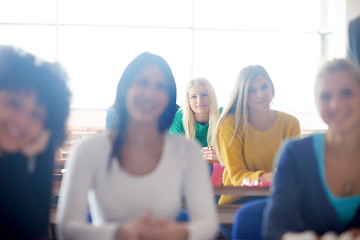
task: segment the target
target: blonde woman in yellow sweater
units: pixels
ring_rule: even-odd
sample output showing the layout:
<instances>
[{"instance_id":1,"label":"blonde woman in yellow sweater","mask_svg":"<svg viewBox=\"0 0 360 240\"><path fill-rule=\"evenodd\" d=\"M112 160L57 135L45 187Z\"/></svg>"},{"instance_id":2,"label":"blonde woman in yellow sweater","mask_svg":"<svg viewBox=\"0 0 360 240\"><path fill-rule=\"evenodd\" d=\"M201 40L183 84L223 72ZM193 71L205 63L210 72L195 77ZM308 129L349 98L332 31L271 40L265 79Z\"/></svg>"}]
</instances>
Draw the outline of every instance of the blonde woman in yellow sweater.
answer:
<instances>
[{"instance_id":1,"label":"blonde woman in yellow sweater","mask_svg":"<svg viewBox=\"0 0 360 240\"><path fill-rule=\"evenodd\" d=\"M245 178L249 179L253 182L260 180L265 184L272 182L273 176L272 172L273 160L280 145L283 139L300 135L300 126L298 120L293 116L286 113L270 109L270 106L274 97L275 91L273 83L265 68L259 65L245 67L240 72L229 101L222 113L217 126L216 136L217 142L217 150L220 160L225 167L223 175L223 186L240 186ZM241 196L236 196L222 195L218 204L226 204L234 202L241 198Z\"/></svg>"}]
</instances>

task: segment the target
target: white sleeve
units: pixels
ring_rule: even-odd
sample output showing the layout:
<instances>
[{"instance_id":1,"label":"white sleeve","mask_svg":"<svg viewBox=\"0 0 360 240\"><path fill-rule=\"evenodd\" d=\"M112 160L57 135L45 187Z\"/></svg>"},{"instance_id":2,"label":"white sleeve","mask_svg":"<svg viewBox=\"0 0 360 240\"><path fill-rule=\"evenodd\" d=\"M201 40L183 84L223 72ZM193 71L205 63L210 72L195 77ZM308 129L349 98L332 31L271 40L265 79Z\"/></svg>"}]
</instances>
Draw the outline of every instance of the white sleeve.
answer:
<instances>
[{"instance_id":1,"label":"white sleeve","mask_svg":"<svg viewBox=\"0 0 360 240\"><path fill-rule=\"evenodd\" d=\"M88 210L88 193L91 188L92 182L96 168L94 158L91 153L92 142L86 141L80 143L74 147L66 164L67 172L64 174L60 191L59 203L57 213L57 225L58 234L60 239L94 240L103 239L101 240L115 239L115 235L118 228L118 224L112 223L99 226L94 226L87 222Z\"/></svg>"},{"instance_id":2,"label":"white sleeve","mask_svg":"<svg viewBox=\"0 0 360 240\"><path fill-rule=\"evenodd\" d=\"M190 222L187 226L188 230L188 239L200 240L214 239L218 229L218 221L213 190L210 183L208 168L202 157L200 148L193 143L190 143L185 150L187 152L182 153L186 161L184 172L185 176L183 177L184 191L187 209L189 213Z\"/></svg>"}]
</instances>

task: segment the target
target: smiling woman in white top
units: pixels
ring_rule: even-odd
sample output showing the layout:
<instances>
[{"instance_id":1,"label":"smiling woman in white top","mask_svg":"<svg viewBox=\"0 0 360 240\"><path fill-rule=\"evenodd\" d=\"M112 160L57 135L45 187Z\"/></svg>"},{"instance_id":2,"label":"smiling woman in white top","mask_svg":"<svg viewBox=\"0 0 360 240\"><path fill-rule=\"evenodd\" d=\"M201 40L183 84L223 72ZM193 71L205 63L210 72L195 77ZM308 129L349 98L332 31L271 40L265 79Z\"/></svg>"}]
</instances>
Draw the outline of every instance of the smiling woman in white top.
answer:
<instances>
[{"instance_id":1,"label":"smiling woman in white top","mask_svg":"<svg viewBox=\"0 0 360 240\"><path fill-rule=\"evenodd\" d=\"M176 87L170 67L162 57L149 53L142 53L127 66L119 82L114 106L115 112L115 126L113 130L105 132L95 137L87 139L75 147L67 165L68 171L65 176L61 191L58 214L59 232L60 237L66 239L206 239L212 239L217 231L217 217L212 198L212 191L208 181L207 169L198 145L182 136L169 135L168 131L177 108L176 101ZM175 221L182 204L184 198L189 215L190 221L186 223L179 223ZM91 224L87 222L88 205L93 219Z\"/></svg>"}]
</instances>

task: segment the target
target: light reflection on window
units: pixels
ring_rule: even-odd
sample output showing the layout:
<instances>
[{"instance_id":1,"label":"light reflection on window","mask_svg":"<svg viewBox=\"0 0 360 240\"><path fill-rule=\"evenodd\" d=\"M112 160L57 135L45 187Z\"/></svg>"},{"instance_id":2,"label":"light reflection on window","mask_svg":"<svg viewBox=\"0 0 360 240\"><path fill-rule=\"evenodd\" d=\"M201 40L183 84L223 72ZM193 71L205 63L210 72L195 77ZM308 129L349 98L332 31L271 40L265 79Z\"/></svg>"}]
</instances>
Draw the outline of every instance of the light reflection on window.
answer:
<instances>
[{"instance_id":1,"label":"light reflection on window","mask_svg":"<svg viewBox=\"0 0 360 240\"><path fill-rule=\"evenodd\" d=\"M73 94L72 108L98 108L105 109L113 103L115 97L117 83L125 67L135 56L144 51L149 51L163 56L169 63L173 70L178 88L178 104L182 106L185 96L184 91L186 83L193 77L204 77L210 80L216 89L220 105L225 105L237 75L241 68L251 64L261 64L269 71L276 88L276 96L273 107L279 110L291 112L303 119L307 128L319 128L318 119L308 121L307 114L316 111L313 99L313 80L321 58L321 43L319 34L321 26L321 0L184 0L180 1L164 0L76 0L5 0L0 2L0 44L16 45L51 61L58 60L66 69L70 77L70 84Z\"/></svg>"}]
</instances>

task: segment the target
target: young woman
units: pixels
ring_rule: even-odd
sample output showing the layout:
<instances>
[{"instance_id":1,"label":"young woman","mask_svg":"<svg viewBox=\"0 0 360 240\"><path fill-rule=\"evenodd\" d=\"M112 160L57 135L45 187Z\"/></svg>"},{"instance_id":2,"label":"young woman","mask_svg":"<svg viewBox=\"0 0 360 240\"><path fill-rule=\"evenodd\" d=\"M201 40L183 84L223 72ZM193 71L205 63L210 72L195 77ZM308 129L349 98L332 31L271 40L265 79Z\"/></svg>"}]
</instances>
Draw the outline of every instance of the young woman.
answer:
<instances>
[{"instance_id":1,"label":"young woman","mask_svg":"<svg viewBox=\"0 0 360 240\"><path fill-rule=\"evenodd\" d=\"M115 124L113 130L85 140L74 149L67 165L68 170L65 176L60 195L58 217L60 237L66 239L190 239L212 239L217 231L217 220L215 207L212 201L212 192L208 180L206 165L201 157L200 148L194 143L181 136L169 135L168 131L177 108L176 101L176 88L173 75L166 61L159 56L149 53L142 53L127 66L119 82L114 106L115 112ZM174 222L181 208L184 199L191 220L186 223ZM92 224L87 223L88 202L92 218Z\"/></svg>"},{"instance_id":2,"label":"young woman","mask_svg":"<svg viewBox=\"0 0 360 240\"><path fill-rule=\"evenodd\" d=\"M188 83L186 87L186 97L184 107L175 114L174 120L170 128L170 133L175 134L186 134L187 139L196 139L202 147L203 156L205 160L217 160L216 152L213 146L214 142L213 137L217 121L218 121L221 109L218 108L218 106L215 92L210 82L203 78L195 78ZM212 172L212 164L210 164L210 169Z\"/></svg>"},{"instance_id":3,"label":"young woman","mask_svg":"<svg viewBox=\"0 0 360 240\"><path fill-rule=\"evenodd\" d=\"M216 137L218 142L217 148L219 153L220 159L225 166L223 177L223 186L241 186L245 177L253 182L260 181L265 184L272 182L272 170L273 160L278 149L283 139L301 134L298 120L294 117L286 113L270 109L270 105L273 99L275 92L273 83L267 71L260 65L249 66L241 70L229 102L223 111L219 120ZM227 204L235 201L241 197L238 196L222 195L218 204Z\"/></svg>"},{"instance_id":4,"label":"young woman","mask_svg":"<svg viewBox=\"0 0 360 240\"><path fill-rule=\"evenodd\" d=\"M326 63L319 71L315 86L315 99L322 119L328 126L327 133L321 133L296 141L290 141L284 146L279 158L276 170L273 192L269 200L266 217L265 230L266 239L291 239L292 235L296 235L306 230L310 230L315 233L314 240L329 231L338 234L347 232L348 238L341 239L351 239L360 238L360 124L360 68L350 61L342 59L338 59Z\"/></svg>"},{"instance_id":5,"label":"young woman","mask_svg":"<svg viewBox=\"0 0 360 240\"><path fill-rule=\"evenodd\" d=\"M9 46L0 46L0 197L0 239L45 239L49 226L50 197L52 184L52 174L54 154L65 138L65 125L69 110L70 98L70 93L65 83L67 76L58 65L40 61L35 56Z\"/></svg>"}]
</instances>

